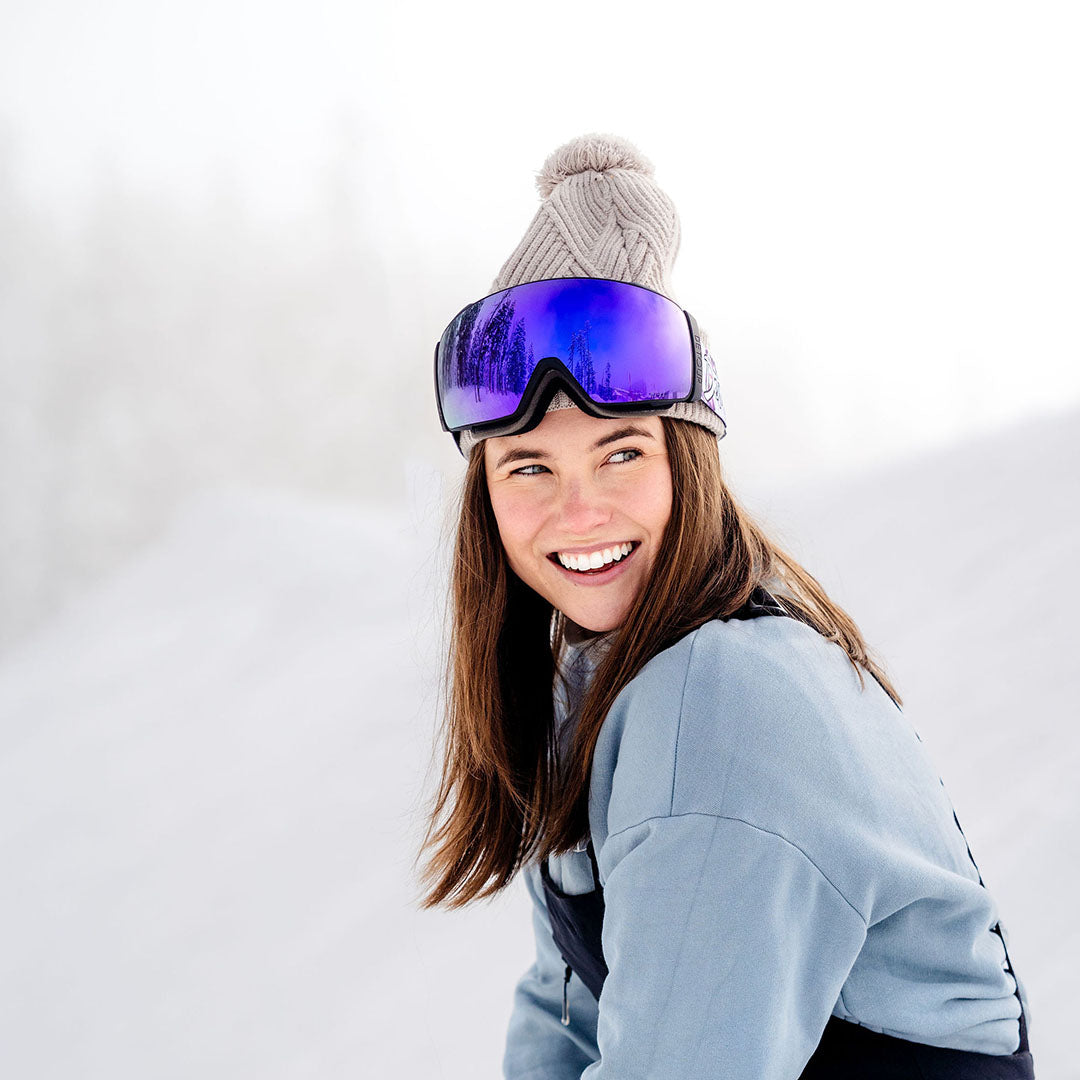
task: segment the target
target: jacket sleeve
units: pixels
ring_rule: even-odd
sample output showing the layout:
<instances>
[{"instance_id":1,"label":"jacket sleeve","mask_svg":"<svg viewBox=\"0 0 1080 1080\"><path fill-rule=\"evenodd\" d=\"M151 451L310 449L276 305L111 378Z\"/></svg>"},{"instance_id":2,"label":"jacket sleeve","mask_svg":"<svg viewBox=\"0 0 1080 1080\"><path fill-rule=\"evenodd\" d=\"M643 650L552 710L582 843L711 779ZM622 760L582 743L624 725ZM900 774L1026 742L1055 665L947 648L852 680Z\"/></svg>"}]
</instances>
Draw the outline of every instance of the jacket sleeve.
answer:
<instances>
[{"instance_id":1,"label":"jacket sleeve","mask_svg":"<svg viewBox=\"0 0 1080 1080\"><path fill-rule=\"evenodd\" d=\"M600 1056L596 1043L597 1002L575 974L566 988L570 1025L562 1025L565 964L554 942L537 870L531 867L521 872L532 903L537 960L520 979L515 989L503 1063L503 1074L506 1080L579 1080L584 1069Z\"/></svg>"},{"instance_id":2,"label":"jacket sleeve","mask_svg":"<svg viewBox=\"0 0 1080 1080\"><path fill-rule=\"evenodd\" d=\"M655 817L608 837L599 854L600 869L606 880L603 949L610 972L599 1000L598 1060L584 1071L581 1080L703 1080L723 1075L726 1080L796 1080L815 1049L865 937L866 922L800 850L781 837L737 819L704 814Z\"/></svg>"}]
</instances>

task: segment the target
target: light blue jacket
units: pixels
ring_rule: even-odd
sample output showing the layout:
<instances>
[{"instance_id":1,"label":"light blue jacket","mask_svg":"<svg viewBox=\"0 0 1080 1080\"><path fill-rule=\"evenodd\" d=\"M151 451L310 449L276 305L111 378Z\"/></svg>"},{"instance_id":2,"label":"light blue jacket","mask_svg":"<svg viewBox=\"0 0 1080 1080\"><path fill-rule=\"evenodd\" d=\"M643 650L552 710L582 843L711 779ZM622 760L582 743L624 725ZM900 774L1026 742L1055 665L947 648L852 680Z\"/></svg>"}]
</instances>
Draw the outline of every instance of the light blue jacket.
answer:
<instances>
[{"instance_id":1,"label":"light blue jacket","mask_svg":"<svg viewBox=\"0 0 1080 1080\"><path fill-rule=\"evenodd\" d=\"M1020 1005L998 933L996 904L980 880L940 778L910 722L868 673L863 690L842 648L793 618L766 616L749 620L711 621L652 659L620 694L602 725L592 770L589 819L606 905L602 942L609 973L598 1004L575 973L568 986L570 1026L561 1024L564 964L553 941L537 864L522 870L532 900L537 957L516 988L504 1059L507 1080L712 1080L797 1080L832 1015L908 1040L992 1054L1010 1054L1018 1048ZM566 741L597 653L576 645L566 660L570 692L555 698L561 740ZM584 850L551 859L552 881L566 893L592 889L591 866Z\"/></svg>"}]
</instances>

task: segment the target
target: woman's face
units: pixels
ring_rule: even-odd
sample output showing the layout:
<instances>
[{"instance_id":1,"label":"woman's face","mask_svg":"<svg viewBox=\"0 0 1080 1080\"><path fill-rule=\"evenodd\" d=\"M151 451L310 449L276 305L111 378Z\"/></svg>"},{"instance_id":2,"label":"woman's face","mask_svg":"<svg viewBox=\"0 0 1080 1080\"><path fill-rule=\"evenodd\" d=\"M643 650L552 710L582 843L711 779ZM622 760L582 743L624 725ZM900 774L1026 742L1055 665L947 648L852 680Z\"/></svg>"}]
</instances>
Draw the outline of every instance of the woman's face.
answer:
<instances>
[{"instance_id":1,"label":"woman's face","mask_svg":"<svg viewBox=\"0 0 1080 1080\"><path fill-rule=\"evenodd\" d=\"M672 480L662 424L657 416L602 419L589 416L575 407L548 412L537 427L523 434L486 439L483 446L488 490L509 564L519 578L577 624L589 630L605 632L619 626L649 574L672 510Z\"/></svg>"}]
</instances>

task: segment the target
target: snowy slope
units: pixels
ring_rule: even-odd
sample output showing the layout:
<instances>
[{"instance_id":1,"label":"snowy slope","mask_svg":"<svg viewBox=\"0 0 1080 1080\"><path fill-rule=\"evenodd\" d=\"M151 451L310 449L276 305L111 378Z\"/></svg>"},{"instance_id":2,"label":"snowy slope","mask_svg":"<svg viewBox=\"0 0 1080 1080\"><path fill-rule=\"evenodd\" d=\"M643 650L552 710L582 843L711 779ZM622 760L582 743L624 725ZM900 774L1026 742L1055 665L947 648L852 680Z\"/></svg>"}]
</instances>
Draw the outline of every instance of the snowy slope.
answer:
<instances>
[{"instance_id":1,"label":"snowy slope","mask_svg":"<svg viewBox=\"0 0 1080 1080\"><path fill-rule=\"evenodd\" d=\"M193 501L168 533L120 574L73 601L62 617L0 661L0 852L9 885L0 892L0 1071L13 1077L458 1077L497 1076L513 981L530 961L527 904L520 890L456 914L417 912L412 865L435 725L441 559L433 480L416 468L412 503L401 511L351 507L282 494L222 492ZM798 491L746 499L852 614L887 662L911 717L940 768L985 879L999 900L1012 956L1031 998L1031 1035L1042 1080L1080 1077L1069 1043L1080 938L1068 904L1080 883L1075 837L1080 818L1074 782L1080 763L1072 619L1078 596L1067 558L1077 552L1078 420L1073 413L876 473L808 499Z\"/></svg>"}]
</instances>

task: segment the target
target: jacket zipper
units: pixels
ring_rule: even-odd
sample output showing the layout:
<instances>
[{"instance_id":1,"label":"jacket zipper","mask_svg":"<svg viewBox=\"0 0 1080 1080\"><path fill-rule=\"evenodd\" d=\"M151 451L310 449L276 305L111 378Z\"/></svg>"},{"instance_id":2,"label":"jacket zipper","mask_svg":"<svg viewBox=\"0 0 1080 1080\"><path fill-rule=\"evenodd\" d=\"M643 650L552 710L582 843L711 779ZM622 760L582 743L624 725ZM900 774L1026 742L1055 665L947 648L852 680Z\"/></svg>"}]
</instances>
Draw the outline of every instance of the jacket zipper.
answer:
<instances>
[{"instance_id":1,"label":"jacket zipper","mask_svg":"<svg viewBox=\"0 0 1080 1080\"><path fill-rule=\"evenodd\" d=\"M569 1017L568 998L568 984L572 973L572 969L568 963L565 970L563 989L563 1009L561 1021L564 1026L569 1026L570 1021Z\"/></svg>"}]
</instances>

